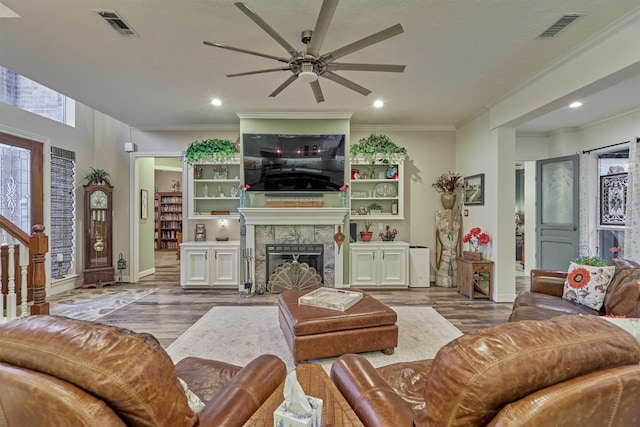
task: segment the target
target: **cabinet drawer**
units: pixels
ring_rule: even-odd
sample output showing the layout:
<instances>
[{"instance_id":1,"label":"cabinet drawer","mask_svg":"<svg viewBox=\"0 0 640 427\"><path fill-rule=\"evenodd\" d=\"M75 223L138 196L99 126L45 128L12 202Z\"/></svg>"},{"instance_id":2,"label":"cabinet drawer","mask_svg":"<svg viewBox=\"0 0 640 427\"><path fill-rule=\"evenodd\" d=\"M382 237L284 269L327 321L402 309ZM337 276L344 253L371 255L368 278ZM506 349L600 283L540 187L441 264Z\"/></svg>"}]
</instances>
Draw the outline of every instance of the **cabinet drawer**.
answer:
<instances>
[{"instance_id":1,"label":"cabinet drawer","mask_svg":"<svg viewBox=\"0 0 640 427\"><path fill-rule=\"evenodd\" d=\"M492 265L491 264L487 264L484 263L480 264L475 264L474 267L474 271L479 272L491 272L492 269Z\"/></svg>"}]
</instances>

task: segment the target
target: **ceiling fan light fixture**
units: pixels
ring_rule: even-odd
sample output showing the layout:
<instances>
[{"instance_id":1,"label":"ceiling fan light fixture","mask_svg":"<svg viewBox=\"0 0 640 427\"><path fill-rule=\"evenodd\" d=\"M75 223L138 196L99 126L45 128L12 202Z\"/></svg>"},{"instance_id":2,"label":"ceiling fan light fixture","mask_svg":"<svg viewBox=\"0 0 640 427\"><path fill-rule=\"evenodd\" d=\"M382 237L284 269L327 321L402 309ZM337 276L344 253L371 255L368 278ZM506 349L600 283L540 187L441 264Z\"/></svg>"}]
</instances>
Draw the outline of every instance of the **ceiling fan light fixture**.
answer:
<instances>
[{"instance_id":1,"label":"ceiling fan light fixture","mask_svg":"<svg viewBox=\"0 0 640 427\"><path fill-rule=\"evenodd\" d=\"M373 104L374 107L377 108L382 108L384 106L384 102L381 100L376 100Z\"/></svg>"},{"instance_id":2,"label":"ceiling fan light fixture","mask_svg":"<svg viewBox=\"0 0 640 427\"><path fill-rule=\"evenodd\" d=\"M314 72L313 68L313 64L310 62L306 62L302 63L302 70L298 75L298 77L301 81L310 83L315 81L318 79L318 75Z\"/></svg>"}]
</instances>

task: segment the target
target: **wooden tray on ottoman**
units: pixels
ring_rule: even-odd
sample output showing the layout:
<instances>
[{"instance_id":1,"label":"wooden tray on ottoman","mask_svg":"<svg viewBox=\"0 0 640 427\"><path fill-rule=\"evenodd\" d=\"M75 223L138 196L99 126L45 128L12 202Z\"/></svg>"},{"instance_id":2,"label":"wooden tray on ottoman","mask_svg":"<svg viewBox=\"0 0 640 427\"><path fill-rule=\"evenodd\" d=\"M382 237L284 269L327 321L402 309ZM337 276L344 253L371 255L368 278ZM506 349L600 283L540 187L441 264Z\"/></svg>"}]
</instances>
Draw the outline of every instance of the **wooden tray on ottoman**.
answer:
<instances>
[{"instance_id":1,"label":"wooden tray on ottoman","mask_svg":"<svg viewBox=\"0 0 640 427\"><path fill-rule=\"evenodd\" d=\"M298 303L304 305L312 306L336 310L345 311L360 301L363 297L362 292L358 292L333 288L321 287L306 294L298 298Z\"/></svg>"}]
</instances>

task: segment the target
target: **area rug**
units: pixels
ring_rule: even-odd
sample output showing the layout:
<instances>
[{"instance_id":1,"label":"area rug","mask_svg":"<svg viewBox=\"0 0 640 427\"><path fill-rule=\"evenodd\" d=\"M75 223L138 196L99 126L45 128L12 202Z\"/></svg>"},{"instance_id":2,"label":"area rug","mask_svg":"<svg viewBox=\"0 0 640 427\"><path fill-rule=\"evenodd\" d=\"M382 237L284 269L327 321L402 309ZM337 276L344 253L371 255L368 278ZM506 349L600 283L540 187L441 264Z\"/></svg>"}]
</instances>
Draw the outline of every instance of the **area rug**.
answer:
<instances>
[{"instance_id":1,"label":"area rug","mask_svg":"<svg viewBox=\"0 0 640 427\"><path fill-rule=\"evenodd\" d=\"M248 307L230 306L216 306L206 313L172 344L166 349L173 361L177 362L187 356L193 356L218 360L237 365L243 366L261 354L274 354L282 359L290 371L296 366L280 328L278 320L278 310L276 306L252 306ZM380 351L361 353L376 367L398 362L432 358L443 345L463 334L431 307L398 306L392 308L398 313L399 343L393 355L384 355ZM320 363L328 373L335 357L310 361L314 363Z\"/></svg>"},{"instance_id":2,"label":"area rug","mask_svg":"<svg viewBox=\"0 0 640 427\"><path fill-rule=\"evenodd\" d=\"M156 291L158 288L146 289L124 289L116 286L93 289L76 289L65 293L60 296L54 296L49 298L50 306L50 314L66 316L75 319L92 321L117 310L142 298Z\"/></svg>"}]
</instances>

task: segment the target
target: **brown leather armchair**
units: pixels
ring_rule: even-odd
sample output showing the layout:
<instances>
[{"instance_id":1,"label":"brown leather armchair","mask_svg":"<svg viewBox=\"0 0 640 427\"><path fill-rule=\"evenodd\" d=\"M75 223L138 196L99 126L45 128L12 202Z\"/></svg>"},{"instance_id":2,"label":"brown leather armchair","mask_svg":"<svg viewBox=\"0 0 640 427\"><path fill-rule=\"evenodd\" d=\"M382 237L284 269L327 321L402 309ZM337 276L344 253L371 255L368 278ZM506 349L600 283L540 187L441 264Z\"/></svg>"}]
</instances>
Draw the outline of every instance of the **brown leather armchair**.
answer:
<instances>
[{"instance_id":1,"label":"brown leather armchair","mask_svg":"<svg viewBox=\"0 0 640 427\"><path fill-rule=\"evenodd\" d=\"M0 326L0 426L171 426L242 426L286 377L286 367L280 359L271 355L262 355L243 368L225 363L198 358L186 358L175 365L153 336L102 324L54 316L26 316ZM198 413L191 411L178 377L186 382L191 390L203 400L206 406Z\"/></svg>"},{"instance_id":2,"label":"brown leather armchair","mask_svg":"<svg viewBox=\"0 0 640 427\"><path fill-rule=\"evenodd\" d=\"M362 356L351 354L342 356L332 365L331 377L365 426L424 427L525 426L602 427L640 426L640 345L632 335L598 316L565 315L544 321L525 321L503 324L460 337L442 348L433 359L392 365L375 369Z\"/></svg>"}]
</instances>

